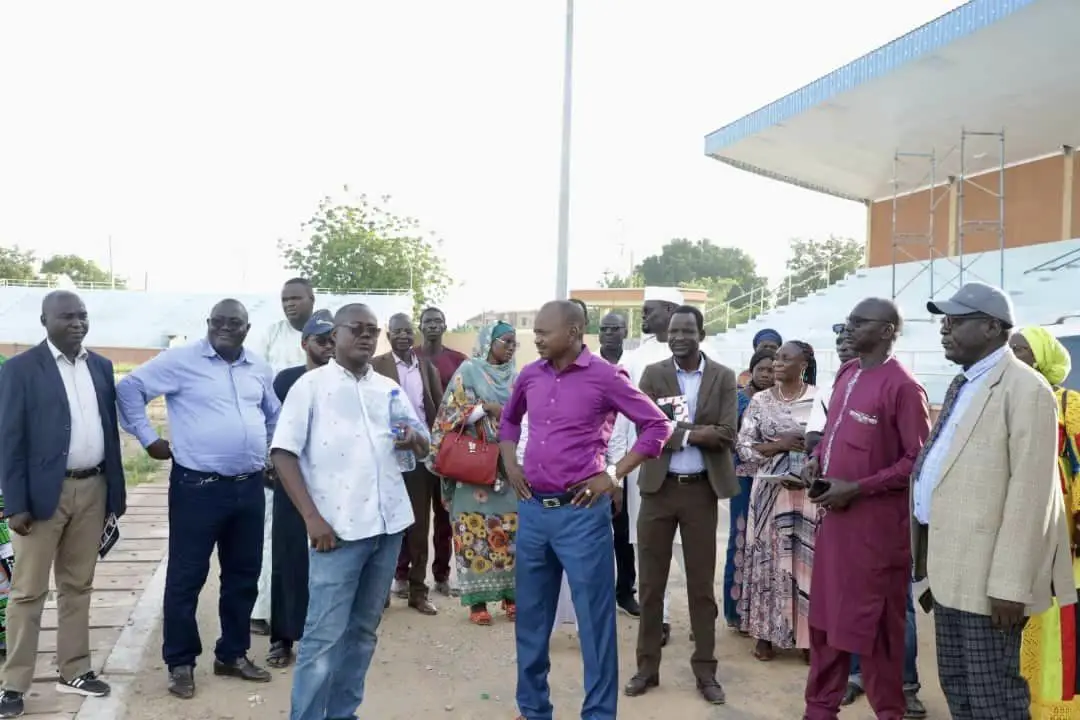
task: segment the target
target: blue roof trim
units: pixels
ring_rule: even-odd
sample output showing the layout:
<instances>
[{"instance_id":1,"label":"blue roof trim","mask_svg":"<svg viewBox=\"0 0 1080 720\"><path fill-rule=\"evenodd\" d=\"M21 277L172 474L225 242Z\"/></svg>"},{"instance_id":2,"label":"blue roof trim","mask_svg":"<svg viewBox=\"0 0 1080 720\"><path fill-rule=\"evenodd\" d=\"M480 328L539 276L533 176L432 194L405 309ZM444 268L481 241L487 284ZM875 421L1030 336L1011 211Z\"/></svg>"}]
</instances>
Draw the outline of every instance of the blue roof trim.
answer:
<instances>
[{"instance_id":1,"label":"blue roof trim","mask_svg":"<svg viewBox=\"0 0 1080 720\"><path fill-rule=\"evenodd\" d=\"M905 64L986 27L1032 4L1038 0L973 0L848 64L786 96L707 135L705 139L706 155L714 156L722 150L767 128L779 124L836 96L884 75Z\"/></svg>"}]
</instances>

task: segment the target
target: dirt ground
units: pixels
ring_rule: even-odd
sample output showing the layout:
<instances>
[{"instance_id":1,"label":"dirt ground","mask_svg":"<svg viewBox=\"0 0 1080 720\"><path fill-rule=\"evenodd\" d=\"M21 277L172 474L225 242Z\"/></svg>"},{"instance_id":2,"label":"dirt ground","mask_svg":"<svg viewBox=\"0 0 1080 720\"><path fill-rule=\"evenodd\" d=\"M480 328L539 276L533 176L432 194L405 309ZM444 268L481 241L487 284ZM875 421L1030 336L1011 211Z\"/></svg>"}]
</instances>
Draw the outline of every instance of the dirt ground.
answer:
<instances>
[{"instance_id":1,"label":"dirt ground","mask_svg":"<svg viewBox=\"0 0 1080 720\"><path fill-rule=\"evenodd\" d=\"M473 627L454 599L435 597L440 613L435 617L422 617L398 599L385 614L359 717L386 720L412 720L435 716L458 720L512 720L517 715L514 700L515 672L513 625L500 617L491 628ZM660 687L639 698L620 697L619 717L626 720L656 720L674 718L690 720L793 720L801 716L806 667L797 656L782 657L771 663L760 663L751 657L751 642L721 629L718 633L719 674L728 696L728 705L714 708L706 705L695 692L689 661L688 618L682 580L674 570L673 641L666 649ZM197 697L184 702L167 696L165 671L160 656L160 628L149 641L143 672L137 677L129 697L126 720L234 720L288 717L291 671L277 671L270 684L258 685L215 678L210 671L211 653L205 653L196 674ZM572 628L558 631L553 640L551 681L556 720L579 718L582 695L582 668L579 648ZM922 693L932 719L949 717L936 681L931 626L927 618L920 617L920 670L927 689ZM217 573L213 571L200 602L199 617L204 646L211 649L219 626L216 615ZM621 680L632 676L637 621L621 615L618 621ZM865 720L874 717L864 699L842 714L853 720ZM268 646L265 638L254 638L252 658L261 664Z\"/></svg>"}]
</instances>

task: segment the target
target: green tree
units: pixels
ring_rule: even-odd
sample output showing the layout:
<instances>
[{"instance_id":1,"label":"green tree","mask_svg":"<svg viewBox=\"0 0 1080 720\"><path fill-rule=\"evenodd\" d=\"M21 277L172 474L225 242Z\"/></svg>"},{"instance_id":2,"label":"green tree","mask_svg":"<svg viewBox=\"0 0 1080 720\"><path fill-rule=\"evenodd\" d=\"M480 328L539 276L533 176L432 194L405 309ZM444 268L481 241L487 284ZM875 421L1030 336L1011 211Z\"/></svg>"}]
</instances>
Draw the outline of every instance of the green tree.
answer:
<instances>
[{"instance_id":1,"label":"green tree","mask_svg":"<svg viewBox=\"0 0 1080 720\"><path fill-rule=\"evenodd\" d=\"M450 281L444 263L430 240L424 237L415 219L398 216L381 207L389 202L389 197L381 197L381 206L361 196L352 204L338 204L328 197L321 201L315 214L302 225L303 238L293 243L279 242L287 268L311 280L314 286L340 292L385 289L412 289L416 313L425 305L442 300Z\"/></svg>"},{"instance_id":2,"label":"green tree","mask_svg":"<svg viewBox=\"0 0 1080 720\"><path fill-rule=\"evenodd\" d=\"M644 280L640 272L634 272L627 276L623 276L609 271L605 272L600 282L600 286L604 288L629 288L644 287Z\"/></svg>"},{"instance_id":3,"label":"green tree","mask_svg":"<svg viewBox=\"0 0 1080 720\"><path fill-rule=\"evenodd\" d=\"M677 238L667 243L658 254L647 257L638 268L644 285L695 287L713 286L710 288L724 293L720 296L710 298L714 303L736 298L765 282L757 273L756 263L750 255L740 248L719 246L707 238L694 242L684 238Z\"/></svg>"},{"instance_id":4,"label":"green tree","mask_svg":"<svg viewBox=\"0 0 1080 720\"><path fill-rule=\"evenodd\" d=\"M864 264L865 244L852 238L843 238L830 235L827 239L795 238L790 242L790 257L786 264L787 273L779 289L777 303L783 304L830 286Z\"/></svg>"},{"instance_id":5,"label":"green tree","mask_svg":"<svg viewBox=\"0 0 1080 720\"><path fill-rule=\"evenodd\" d=\"M100 267L95 262L76 255L70 254L66 255L55 255L46 260L41 266L40 273L43 276L67 275L70 279L78 285L91 283L109 285L113 280L107 270ZM126 285L126 280L122 278L115 278L115 286L123 289Z\"/></svg>"},{"instance_id":6,"label":"green tree","mask_svg":"<svg viewBox=\"0 0 1080 720\"><path fill-rule=\"evenodd\" d=\"M36 269L37 262L33 252L21 250L17 245L10 247L0 247L0 279L25 281L37 278Z\"/></svg>"}]
</instances>

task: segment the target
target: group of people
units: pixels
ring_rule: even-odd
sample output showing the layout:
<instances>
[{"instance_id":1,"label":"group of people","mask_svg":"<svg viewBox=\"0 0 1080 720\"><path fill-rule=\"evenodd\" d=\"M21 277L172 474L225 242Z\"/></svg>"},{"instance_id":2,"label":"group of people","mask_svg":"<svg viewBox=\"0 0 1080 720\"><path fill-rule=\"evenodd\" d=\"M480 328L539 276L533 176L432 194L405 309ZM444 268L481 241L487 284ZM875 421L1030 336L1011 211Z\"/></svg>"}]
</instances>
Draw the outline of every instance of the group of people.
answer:
<instances>
[{"instance_id":1,"label":"group of people","mask_svg":"<svg viewBox=\"0 0 1080 720\"><path fill-rule=\"evenodd\" d=\"M376 356L381 320L362 303L318 311L310 282L294 278L282 290L283 319L251 353L246 308L224 299L209 314L206 338L162 353L115 384L110 361L82 347L89 328L86 307L73 292L52 292L43 302L44 343L9 360L0 371L0 482L14 551L0 717L19 717L32 675L50 567L57 568L59 691L104 696L110 687L90 670L88 614L102 530L126 509L118 423L158 460L169 460L169 552L163 626L169 693L184 699L195 695L194 667L202 649L195 609L216 546L221 567L220 636L214 648L214 674L265 683L272 675L249 657L251 632L270 634L269 667L294 664L291 719L351 718L361 703L382 614L395 595L423 616L439 612L429 593L458 598L473 625L491 625L496 610L516 624L517 704L523 720L551 720L549 637L558 622L576 622L585 665L583 718L616 718L619 691L615 611L639 616L635 671L621 690L631 698L660 684L661 648L671 641L668 582L673 557L685 576L696 690L711 705L726 702L716 662L716 533L721 499L731 503L722 603L728 628L753 639L753 657L766 662L782 651L802 651L809 665L804 718L826 720L865 693L878 718L924 717L915 665L915 600L934 615L940 683L954 719L988 720L1079 716L1075 550L1080 516L1080 399L1060 386L1071 368L1068 352L1042 328L1016 329L1011 302L1002 290L973 282L927 309L940 317L944 355L961 367L933 424L924 389L892 353L904 322L892 301L867 298L834 328L841 365L831 388L817 384L814 348L766 329L754 339L754 356L741 377L703 352L704 318L671 290L645 298L642 346L623 353L626 319L613 313L602 318L598 355L584 344L587 309L570 300L541 307L533 327L539 360L517 370L515 328L499 321L481 331L471 358L442 346L446 318L436 307L423 310L417 331L409 315L394 315L385 323L389 352ZM168 440L151 422L145 406L163 395L169 414ZM435 540L428 586L429 535Z\"/></svg>"}]
</instances>

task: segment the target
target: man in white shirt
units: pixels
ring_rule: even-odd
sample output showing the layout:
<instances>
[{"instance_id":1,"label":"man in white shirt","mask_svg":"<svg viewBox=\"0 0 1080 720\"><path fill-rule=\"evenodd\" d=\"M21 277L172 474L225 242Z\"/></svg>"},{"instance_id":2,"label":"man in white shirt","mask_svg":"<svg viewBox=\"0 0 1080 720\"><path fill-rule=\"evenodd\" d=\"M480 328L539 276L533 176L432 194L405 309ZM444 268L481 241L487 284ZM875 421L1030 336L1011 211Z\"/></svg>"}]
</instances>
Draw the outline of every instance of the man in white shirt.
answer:
<instances>
[{"instance_id":1,"label":"man in white shirt","mask_svg":"<svg viewBox=\"0 0 1080 720\"><path fill-rule=\"evenodd\" d=\"M827 410L831 399L832 385L823 383L819 378L813 406L806 426L806 437L807 453L811 452L820 439L827 423ZM837 355L841 365L859 356L851 348L847 335L845 322L832 325L832 329L836 336L835 341Z\"/></svg>"},{"instance_id":2,"label":"man in white shirt","mask_svg":"<svg viewBox=\"0 0 1080 720\"><path fill-rule=\"evenodd\" d=\"M263 334L254 349L271 367L274 376L288 368L305 365L307 358L302 346L303 328L314 312L315 299L312 285L307 279L298 277L286 281L281 292L281 302L284 318L270 326ZM273 490L270 486L264 489L265 500L264 538L262 568L258 583L258 596L252 613L251 628L253 634L270 635L271 602Z\"/></svg>"},{"instance_id":3,"label":"man in white shirt","mask_svg":"<svg viewBox=\"0 0 1080 720\"><path fill-rule=\"evenodd\" d=\"M676 288L645 287L642 314L642 331L644 335L640 346L624 356L622 363L635 387L639 386L646 367L667 359L672 355L668 343L668 327L672 313L684 302L683 293ZM640 506L640 496L637 483L640 470L635 470L625 478L626 510L628 514L631 545L637 546L637 524ZM618 458L636 442L636 434L633 424L621 415L616 418L608 453ZM665 592L662 644L667 645L670 635L670 592ZM676 531L672 555L685 575L680 532Z\"/></svg>"},{"instance_id":4,"label":"man in white shirt","mask_svg":"<svg viewBox=\"0 0 1080 720\"><path fill-rule=\"evenodd\" d=\"M375 650L377 633L404 534L415 518L394 451L410 447L421 459L429 450L429 432L395 382L376 373L369 364L380 333L376 316L366 305L350 303L335 314L335 357L325 366L307 372L290 390L278 421L270 454L285 490L304 519L311 542L308 613L293 678L290 720L318 720L353 717L363 698L364 680ZM395 441L390 416L411 418L401 440Z\"/></svg>"}]
</instances>

